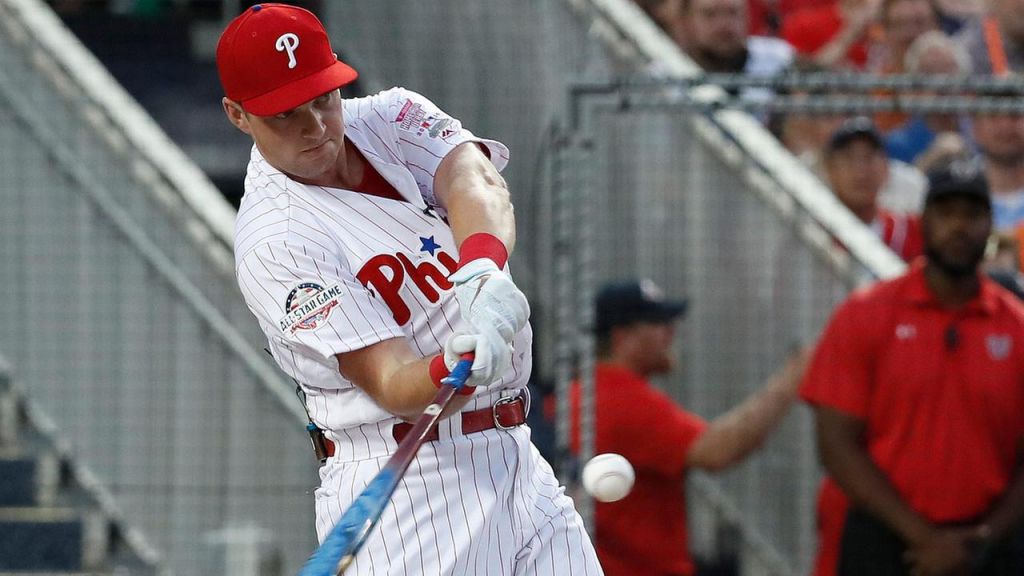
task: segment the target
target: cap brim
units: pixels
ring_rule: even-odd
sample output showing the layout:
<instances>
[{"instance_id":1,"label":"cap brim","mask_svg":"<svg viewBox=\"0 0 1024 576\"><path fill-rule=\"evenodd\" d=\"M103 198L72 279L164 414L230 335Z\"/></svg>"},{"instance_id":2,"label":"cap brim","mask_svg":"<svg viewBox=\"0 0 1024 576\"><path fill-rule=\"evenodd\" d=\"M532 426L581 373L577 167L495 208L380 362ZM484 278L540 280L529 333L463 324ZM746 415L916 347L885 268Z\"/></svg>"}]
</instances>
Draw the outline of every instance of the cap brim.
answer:
<instances>
[{"instance_id":1,"label":"cap brim","mask_svg":"<svg viewBox=\"0 0 1024 576\"><path fill-rule=\"evenodd\" d=\"M684 315L688 306L688 301L684 300L680 300L676 301L667 301L662 303L656 319L664 321L672 321Z\"/></svg>"},{"instance_id":2,"label":"cap brim","mask_svg":"<svg viewBox=\"0 0 1024 576\"><path fill-rule=\"evenodd\" d=\"M358 73L353 68L339 60L330 66L309 76L294 81L268 93L240 102L241 106L246 112L259 116L273 116L295 108L326 93L350 83L358 77Z\"/></svg>"}]
</instances>

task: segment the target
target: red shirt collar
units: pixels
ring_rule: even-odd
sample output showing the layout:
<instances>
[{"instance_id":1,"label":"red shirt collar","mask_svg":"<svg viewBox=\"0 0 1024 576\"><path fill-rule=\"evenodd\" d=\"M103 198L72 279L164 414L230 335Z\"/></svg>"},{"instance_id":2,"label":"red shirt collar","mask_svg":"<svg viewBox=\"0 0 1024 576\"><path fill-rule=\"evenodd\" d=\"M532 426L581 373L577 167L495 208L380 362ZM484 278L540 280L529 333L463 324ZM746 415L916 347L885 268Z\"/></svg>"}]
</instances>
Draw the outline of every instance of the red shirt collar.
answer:
<instances>
[{"instance_id":1,"label":"red shirt collar","mask_svg":"<svg viewBox=\"0 0 1024 576\"><path fill-rule=\"evenodd\" d=\"M904 295L908 301L923 306L942 307L928 286L924 273L926 258L918 258L913 262L907 275L907 280L904 291ZM977 311L987 314L994 314L998 308L998 293L993 287L993 282L980 273L980 286L979 293L965 305L965 311Z\"/></svg>"},{"instance_id":2,"label":"red shirt collar","mask_svg":"<svg viewBox=\"0 0 1024 576\"><path fill-rule=\"evenodd\" d=\"M604 379L608 379L621 382L626 381L646 382L645 378L637 374L628 368L622 365L606 361L598 361L595 367L595 373L600 375Z\"/></svg>"}]
</instances>

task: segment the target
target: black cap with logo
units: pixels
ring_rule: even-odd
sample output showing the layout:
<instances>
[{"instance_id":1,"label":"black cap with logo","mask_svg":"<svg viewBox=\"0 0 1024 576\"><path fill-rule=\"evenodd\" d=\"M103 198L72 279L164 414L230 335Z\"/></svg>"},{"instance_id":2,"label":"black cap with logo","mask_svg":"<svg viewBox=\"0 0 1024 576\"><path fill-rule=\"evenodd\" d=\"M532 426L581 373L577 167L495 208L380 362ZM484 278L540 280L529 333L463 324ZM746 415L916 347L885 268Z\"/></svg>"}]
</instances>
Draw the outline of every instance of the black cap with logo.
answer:
<instances>
[{"instance_id":1,"label":"black cap with logo","mask_svg":"<svg viewBox=\"0 0 1024 576\"><path fill-rule=\"evenodd\" d=\"M600 289L596 301L596 329L599 334L607 333L614 327L640 322L663 323L671 322L685 313L688 303L685 299L673 300L666 299L662 291L652 280L646 279L620 281L607 284Z\"/></svg>"},{"instance_id":2,"label":"black cap with logo","mask_svg":"<svg viewBox=\"0 0 1024 576\"><path fill-rule=\"evenodd\" d=\"M991 201L989 185L981 163L975 159L957 159L928 172L929 187L925 200L925 206L937 199L955 195L971 197L991 207Z\"/></svg>"}]
</instances>

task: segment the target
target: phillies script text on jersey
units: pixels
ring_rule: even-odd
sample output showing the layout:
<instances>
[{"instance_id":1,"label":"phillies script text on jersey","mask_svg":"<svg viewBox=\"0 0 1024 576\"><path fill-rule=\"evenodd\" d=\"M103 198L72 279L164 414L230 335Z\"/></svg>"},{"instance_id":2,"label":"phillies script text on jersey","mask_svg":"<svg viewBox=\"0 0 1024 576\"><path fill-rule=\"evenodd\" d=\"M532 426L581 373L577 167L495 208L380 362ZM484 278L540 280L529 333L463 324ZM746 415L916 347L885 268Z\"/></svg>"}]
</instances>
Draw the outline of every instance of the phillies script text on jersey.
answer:
<instances>
[{"instance_id":1,"label":"phillies script text on jersey","mask_svg":"<svg viewBox=\"0 0 1024 576\"><path fill-rule=\"evenodd\" d=\"M362 267L356 276L361 283L376 292L384 301L391 311L394 318L398 325L405 325L411 318L410 308L402 299L400 293L407 276L412 279L413 283L430 303L437 303L440 299L440 294L435 286L443 291L449 291L454 285L447 278L449 274L454 273L458 266L456 260L444 251L438 251L437 259L448 271L443 273L433 262L426 260L417 265L413 263L407 255L401 252L394 254L379 254L369 259Z\"/></svg>"}]
</instances>

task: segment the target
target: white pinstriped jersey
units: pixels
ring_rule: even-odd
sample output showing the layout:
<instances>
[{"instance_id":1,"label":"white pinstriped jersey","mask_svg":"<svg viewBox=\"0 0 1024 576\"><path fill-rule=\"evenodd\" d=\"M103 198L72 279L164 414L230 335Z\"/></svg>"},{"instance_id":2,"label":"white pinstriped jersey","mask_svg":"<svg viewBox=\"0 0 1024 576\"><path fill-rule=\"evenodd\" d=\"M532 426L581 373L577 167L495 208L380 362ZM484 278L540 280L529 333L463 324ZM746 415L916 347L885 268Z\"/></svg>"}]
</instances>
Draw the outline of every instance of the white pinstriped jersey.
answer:
<instances>
[{"instance_id":1,"label":"white pinstriped jersey","mask_svg":"<svg viewBox=\"0 0 1024 576\"><path fill-rule=\"evenodd\" d=\"M307 404L314 421L326 430L335 431L394 418L340 374L335 355L396 337L404 337L423 358L438 354L454 330L469 330L460 315L448 278L459 258L443 209L437 206L432 191L433 176L444 155L462 142L475 141L486 145L498 170L507 165L508 151L501 143L477 138L423 97L398 87L371 97L344 100L345 135L408 202L345 190L300 184L269 165L254 145L236 225L235 247L237 276L244 297L267 336L271 351L281 367L307 389ZM516 336L512 368L488 392L525 386L530 371L532 334L529 327Z\"/></svg>"},{"instance_id":2,"label":"white pinstriped jersey","mask_svg":"<svg viewBox=\"0 0 1024 576\"><path fill-rule=\"evenodd\" d=\"M269 165L254 146L236 226L236 270L242 293L267 336L277 363L303 385L312 418L335 444L336 452L320 470L321 485L316 492L317 535L321 541L398 446L390 431L397 420L341 375L334 355L400 336L425 358L438 353L452 332L469 328L462 319L448 279L459 258L444 214L432 193L433 176L443 157L461 142L483 143L498 170L507 165L508 151L501 143L477 138L419 94L396 88L368 98L345 100L343 110L346 136L407 201L393 200L346 190L299 184ZM424 444L400 483L388 507L348 572L379 575L485 575L598 576L602 574L592 545L573 506L547 464L531 444L527 426L462 435L458 416L439 422L439 440ZM528 326L515 339L512 365L499 382L477 392L463 411L490 407L498 398L518 394L530 374L532 333Z\"/></svg>"}]
</instances>

